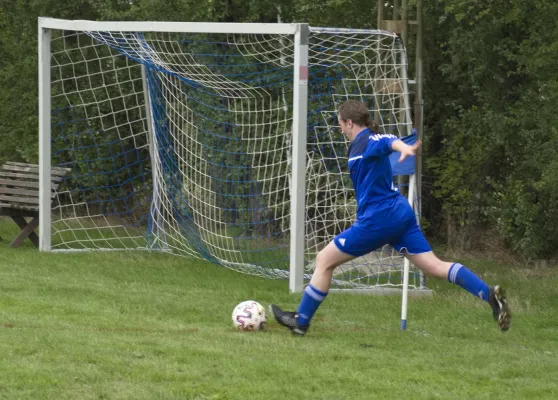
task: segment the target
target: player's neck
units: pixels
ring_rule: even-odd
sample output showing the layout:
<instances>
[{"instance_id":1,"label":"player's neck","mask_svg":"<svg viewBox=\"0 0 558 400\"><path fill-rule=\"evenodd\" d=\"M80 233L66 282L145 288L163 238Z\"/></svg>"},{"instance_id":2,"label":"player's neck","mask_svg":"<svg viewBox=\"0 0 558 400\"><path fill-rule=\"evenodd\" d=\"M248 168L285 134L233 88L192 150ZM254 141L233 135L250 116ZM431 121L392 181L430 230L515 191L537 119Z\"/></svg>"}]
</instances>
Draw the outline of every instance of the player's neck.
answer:
<instances>
[{"instance_id":1,"label":"player's neck","mask_svg":"<svg viewBox=\"0 0 558 400\"><path fill-rule=\"evenodd\" d=\"M365 130L369 129L368 128L364 126L354 125L353 126L348 136L350 141L353 141L358 135L359 134Z\"/></svg>"}]
</instances>

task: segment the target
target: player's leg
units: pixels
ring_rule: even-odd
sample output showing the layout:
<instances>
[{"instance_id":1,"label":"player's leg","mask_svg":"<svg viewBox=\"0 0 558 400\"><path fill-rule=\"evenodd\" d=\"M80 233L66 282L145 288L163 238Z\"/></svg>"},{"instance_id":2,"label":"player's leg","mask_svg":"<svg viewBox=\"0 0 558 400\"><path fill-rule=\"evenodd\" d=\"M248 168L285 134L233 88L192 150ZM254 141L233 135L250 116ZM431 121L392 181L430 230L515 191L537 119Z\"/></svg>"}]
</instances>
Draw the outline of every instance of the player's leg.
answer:
<instances>
[{"instance_id":1,"label":"player's leg","mask_svg":"<svg viewBox=\"0 0 558 400\"><path fill-rule=\"evenodd\" d=\"M431 251L418 254L407 253L406 256L414 265L428 275L442 279L447 279L451 282L456 284L482 300L488 301L489 293L489 289L488 285L466 267L459 263L453 263L442 261Z\"/></svg>"},{"instance_id":2,"label":"player's leg","mask_svg":"<svg viewBox=\"0 0 558 400\"><path fill-rule=\"evenodd\" d=\"M325 299L328 293L330 287L334 269L338 266L355 258L355 257L339 250L335 242L336 241L332 241L321 251L318 254L316 258L315 267L310 283L306 287L297 311L298 316L297 321L299 326L309 326L312 319L318 308Z\"/></svg>"},{"instance_id":3,"label":"player's leg","mask_svg":"<svg viewBox=\"0 0 558 400\"><path fill-rule=\"evenodd\" d=\"M333 271L336 267L354 258L354 256L341 252L337 247L333 240L322 250L318 254L316 258L315 269L310 282L305 289L301 300L297 312L288 312L281 310L278 306L271 304L271 311L275 318L280 324L289 328L296 334L301 335L305 334L315 313L328 294L331 283Z\"/></svg>"},{"instance_id":4,"label":"player's leg","mask_svg":"<svg viewBox=\"0 0 558 400\"><path fill-rule=\"evenodd\" d=\"M465 266L456 262L447 262L439 259L432 251L427 241L422 232L416 223L411 223L409 227L405 232L396 242L392 244L398 251L403 252L408 259L418 268L428 275L442 279L447 279L451 282L461 287L480 299L489 303L493 311L493 315L501 330L505 331L509 329L511 317L511 313L503 289L498 286L490 287L480 278Z\"/></svg>"},{"instance_id":5,"label":"player's leg","mask_svg":"<svg viewBox=\"0 0 558 400\"><path fill-rule=\"evenodd\" d=\"M297 312L285 312L275 305L270 306L272 314L280 324L287 327L297 334L304 335L307 331L313 317L327 295L330 287L334 269L338 266L355 258L365 254L383 245L382 232L364 227L354 225L337 236L317 255L314 272L310 282L305 289L298 308Z\"/></svg>"},{"instance_id":6,"label":"player's leg","mask_svg":"<svg viewBox=\"0 0 558 400\"><path fill-rule=\"evenodd\" d=\"M339 266L355 258L355 256L343 252L336 246L335 241L331 241L326 247L317 254L315 264L315 268L310 283L311 286L323 292L327 292L330 287L334 269Z\"/></svg>"}]
</instances>

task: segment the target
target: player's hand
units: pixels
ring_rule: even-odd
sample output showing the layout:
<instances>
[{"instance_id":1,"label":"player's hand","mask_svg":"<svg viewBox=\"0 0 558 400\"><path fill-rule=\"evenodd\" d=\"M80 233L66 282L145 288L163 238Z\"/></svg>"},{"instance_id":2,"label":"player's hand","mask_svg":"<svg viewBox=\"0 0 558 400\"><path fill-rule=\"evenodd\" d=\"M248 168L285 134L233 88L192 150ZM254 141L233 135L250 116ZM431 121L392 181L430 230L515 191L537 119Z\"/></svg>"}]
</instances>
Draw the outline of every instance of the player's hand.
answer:
<instances>
[{"instance_id":1,"label":"player's hand","mask_svg":"<svg viewBox=\"0 0 558 400\"><path fill-rule=\"evenodd\" d=\"M407 145L403 148L400 150L401 155L398 161L399 162L403 162L407 157L416 155L416 151L420 148L421 144L422 144L420 140L419 140L412 145L411 146Z\"/></svg>"}]
</instances>

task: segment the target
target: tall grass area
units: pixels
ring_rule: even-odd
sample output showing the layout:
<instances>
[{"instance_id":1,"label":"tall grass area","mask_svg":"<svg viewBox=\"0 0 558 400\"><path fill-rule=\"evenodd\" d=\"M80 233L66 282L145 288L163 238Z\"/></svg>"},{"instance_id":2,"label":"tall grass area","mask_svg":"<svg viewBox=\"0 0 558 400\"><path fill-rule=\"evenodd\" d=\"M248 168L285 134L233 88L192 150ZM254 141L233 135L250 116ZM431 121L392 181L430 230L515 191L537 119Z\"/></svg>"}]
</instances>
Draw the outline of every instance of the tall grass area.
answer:
<instances>
[{"instance_id":1,"label":"tall grass area","mask_svg":"<svg viewBox=\"0 0 558 400\"><path fill-rule=\"evenodd\" d=\"M237 303L251 298L267 306L272 301L294 310L300 296L288 294L288 284L239 274L203 261L146 252L125 252L56 254L40 253L28 243L17 250L6 246L17 233L16 225L5 219L0 219L0 336L0 399L411 399L558 399L558 270L510 267L483 260L460 260L492 283L500 283L507 288L514 313L510 332L500 333L486 304L447 282L429 280L428 284L435 292L432 297L410 298L408 331L399 331L400 296L385 297L339 294L330 295L320 310L306 338L294 337L270 319L267 330L256 333L239 333L232 328L231 313Z\"/></svg>"}]
</instances>

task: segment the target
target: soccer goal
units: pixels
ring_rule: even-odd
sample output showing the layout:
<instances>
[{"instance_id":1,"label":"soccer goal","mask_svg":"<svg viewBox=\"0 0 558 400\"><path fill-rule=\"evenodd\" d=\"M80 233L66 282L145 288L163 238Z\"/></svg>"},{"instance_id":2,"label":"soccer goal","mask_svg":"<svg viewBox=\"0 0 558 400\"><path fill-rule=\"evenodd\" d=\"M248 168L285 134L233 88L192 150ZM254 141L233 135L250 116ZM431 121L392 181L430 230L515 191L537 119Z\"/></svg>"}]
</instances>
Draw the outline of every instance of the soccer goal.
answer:
<instances>
[{"instance_id":1,"label":"soccer goal","mask_svg":"<svg viewBox=\"0 0 558 400\"><path fill-rule=\"evenodd\" d=\"M338 128L336 110L344 100L355 99L367 103L382 132L405 136L412 134L406 71L406 53L398 36L387 31L317 28L302 24L265 24L71 21L39 18L40 141L40 248L45 251L150 250L206 259L239 272L289 280L290 291L300 291L311 275L314 255L354 220L356 209L347 166L348 144ZM388 292L406 287L427 293L422 276L389 247L337 268L332 288ZM413 170L394 178L413 204L416 192ZM50 176L54 166L70 169L51 198Z\"/></svg>"}]
</instances>

